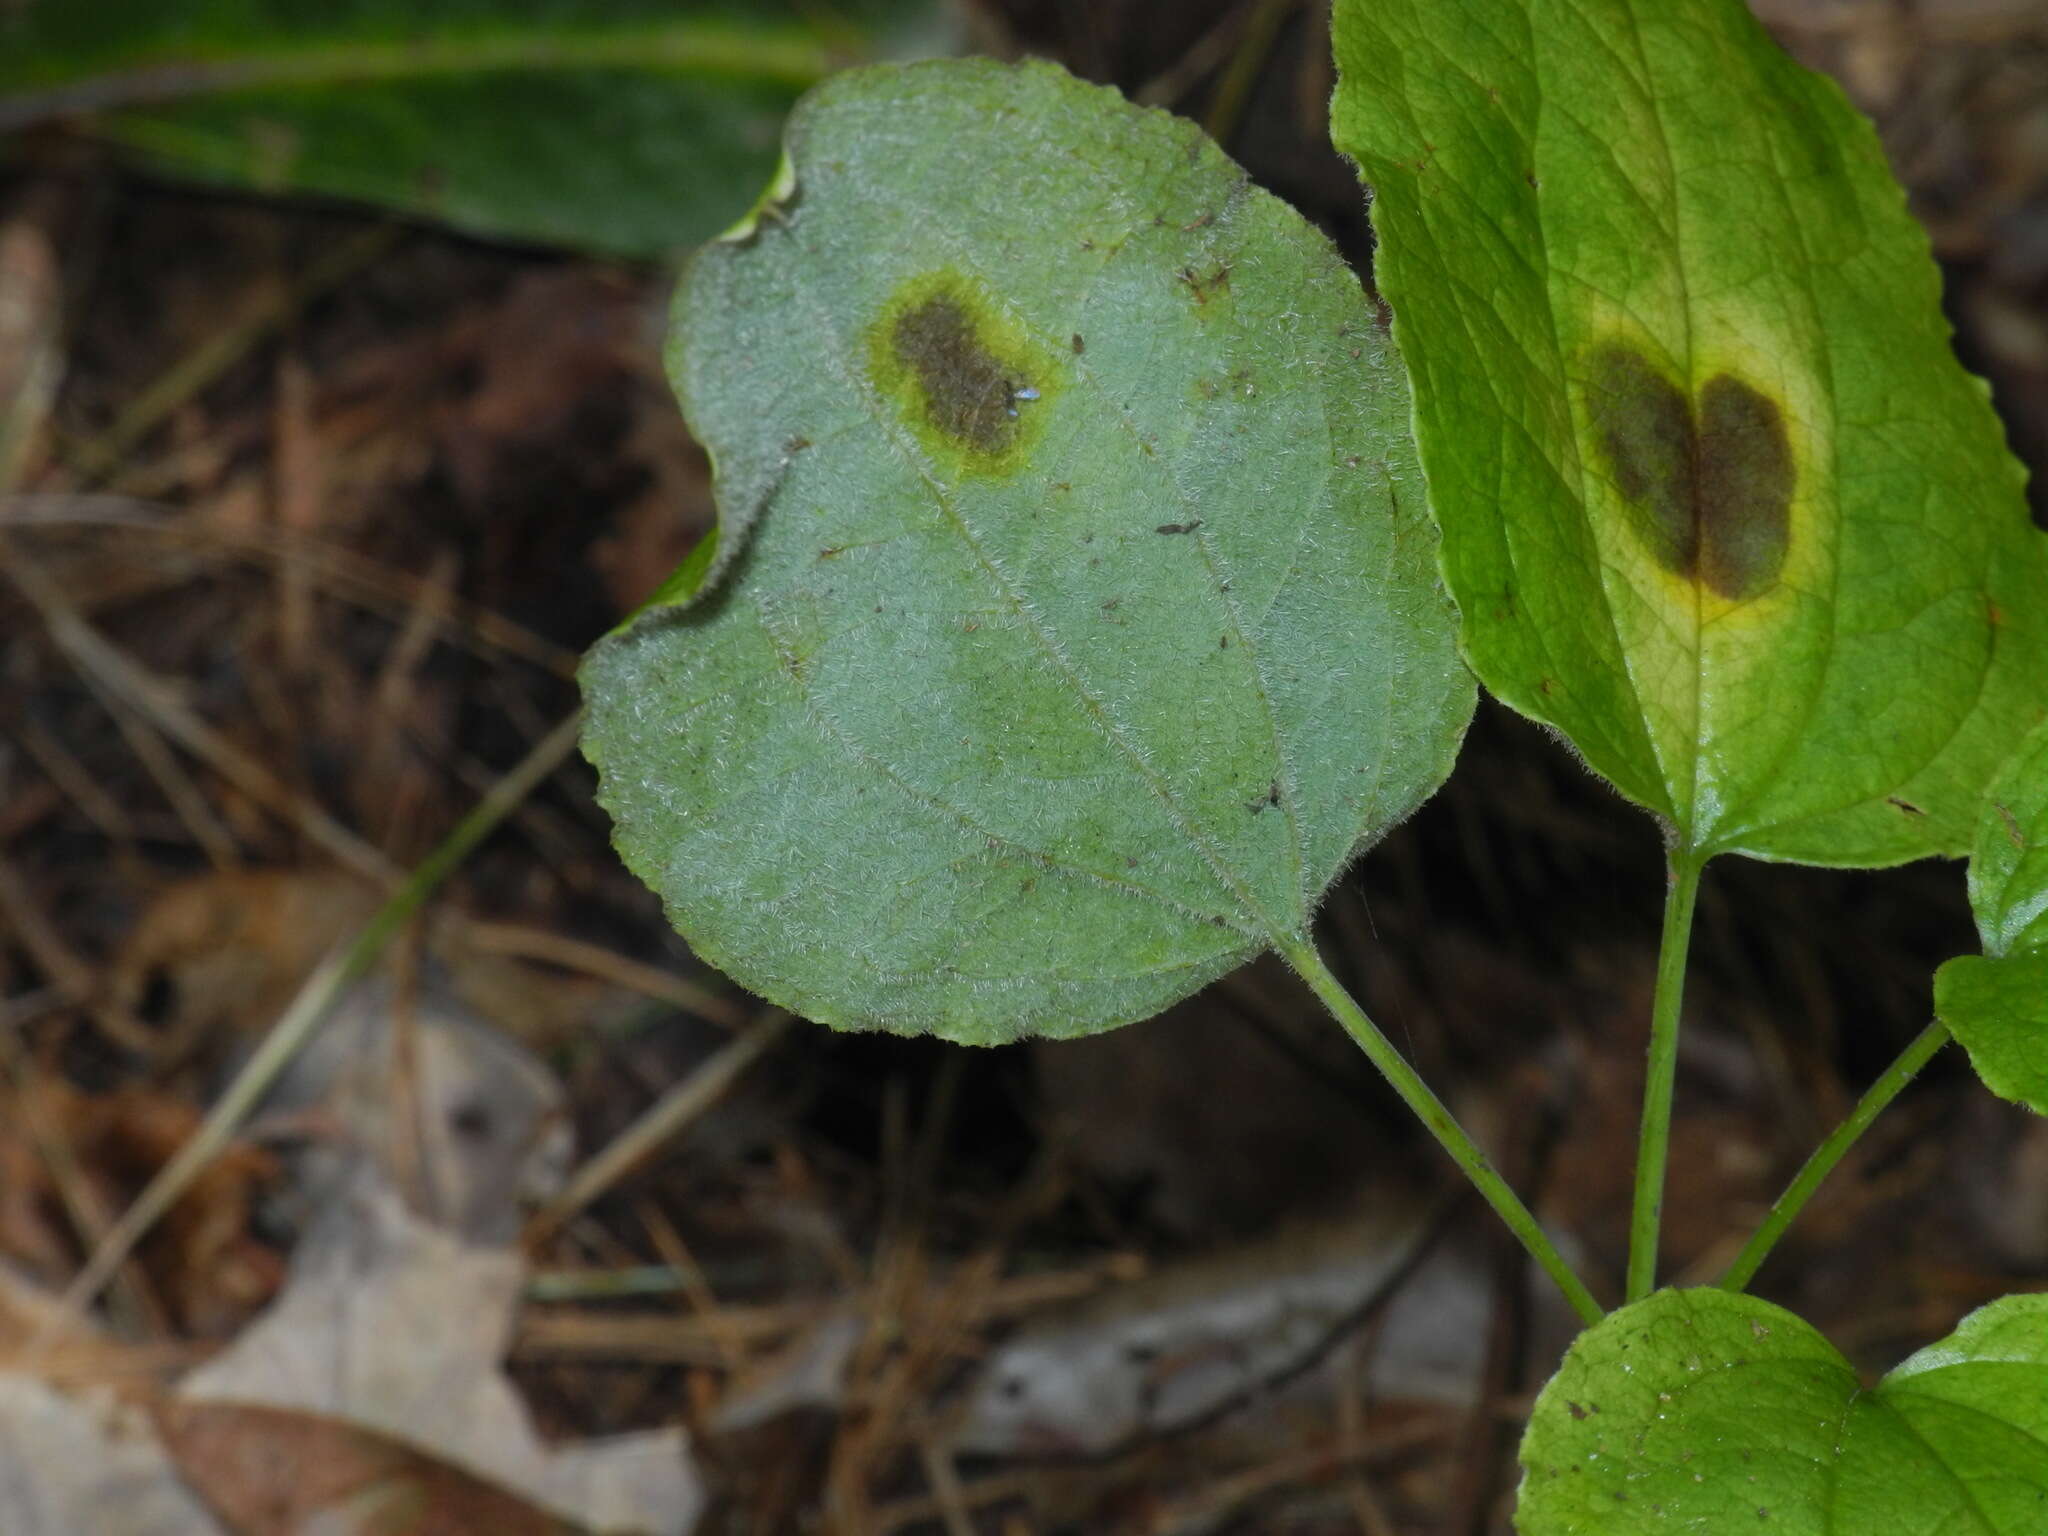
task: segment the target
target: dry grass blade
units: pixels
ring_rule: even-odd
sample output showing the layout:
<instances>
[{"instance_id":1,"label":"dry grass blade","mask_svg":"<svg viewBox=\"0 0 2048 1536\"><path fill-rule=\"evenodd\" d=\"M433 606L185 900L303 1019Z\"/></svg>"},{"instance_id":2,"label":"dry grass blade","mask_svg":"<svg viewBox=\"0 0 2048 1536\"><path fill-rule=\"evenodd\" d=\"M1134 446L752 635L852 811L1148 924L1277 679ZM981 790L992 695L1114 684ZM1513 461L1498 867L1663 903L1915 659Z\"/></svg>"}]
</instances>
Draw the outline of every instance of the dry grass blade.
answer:
<instances>
[{"instance_id":1,"label":"dry grass blade","mask_svg":"<svg viewBox=\"0 0 2048 1536\"><path fill-rule=\"evenodd\" d=\"M932 1440L925 1440L919 1445L920 1457L934 1499L942 1516L948 1536L976 1536L973 1517L951 1457L945 1447Z\"/></svg>"},{"instance_id":2,"label":"dry grass blade","mask_svg":"<svg viewBox=\"0 0 2048 1536\"><path fill-rule=\"evenodd\" d=\"M124 861L133 860L136 829L127 812L80 760L41 722L31 719L18 722L18 740L48 779L60 789L115 848Z\"/></svg>"},{"instance_id":3,"label":"dry grass blade","mask_svg":"<svg viewBox=\"0 0 2048 1536\"><path fill-rule=\"evenodd\" d=\"M32 206L30 213L0 229L0 492L12 487L24 472L30 449L46 419L63 370L60 348L62 289L57 256L40 210Z\"/></svg>"},{"instance_id":4,"label":"dry grass blade","mask_svg":"<svg viewBox=\"0 0 2048 1536\"><path fill-rule=\"evenodd\" d=\"M727 1370L738 1372L746 1366L748 1355L745 1339L735 1330L724 1325L723 1309L709 1280L671 1221L651 1202L641 1201L638 1215L652 1243L681 1283L683 1294L716 1342Z\"/></svg>"},{"instance_id":5,"label":"dry grass blade","mask_svg":"<svg viewBox=\"0 0 2048 1536\"><path fill-rule=\"evenodd\" d=\"M401 872L378 850L328 814L291 791L268 770L191 711L169 685L129 657L88 622L41 565L21 551L18 544L0 535L0 568L42 618L53 640L75 666L258 802L282 816L346 866L386 885L396 883Z\"/></svg>"},{"instance_id":6,"label":"dry grass blade","mask_svg":"<svg viewBox=\"0 0 2048 1536\"><path fill-rule=\"evenodd\" d=\"M461 925L464 941L481 952L547 963L590 976L736 1031L746 1025L748 1014L739 1004L671 971L624 956L596 944L532 926L472 919Z\"/></svg>"},{"instance_id":7,"label":"dry grass blade","mask_svg":"<svg viewBox=\"0 0 2048 1536\"><path fill-rule=\"evenodd\" d=\"M1227 1475L1162 1507L1148 1527L1153 1536L1188 1536L1210 1529L1254 1500L1325 1481L1341 1471L1395 1461L1419 1449L1439 1442L1455 1431L1455 1425L1444 1419L1422 1417L1364 1447L1347 1447L1328 1443L1314 1444L1255 1467Z\"/></svg>"},{"instance_id":8,"label":"dry grass blade","mask_svg":"<svg viewBox=\"0 0 2048 1536\"><path fill-rule=\"evenodd\" d=\"M1242 118L1252 89L1262 75L1283 23L1299 5L1301 0L1261 0L1249 19L1214 92L1204 119L1204 127L1219 143L1229 145Z\"/></svg>"},{"instance_id":9,"label":"dry grass blade","mask_svg":"<svg viewBox=\"0 0 2048 1536\"><path fill-rule=\"evenodd\" d=\"M88 1012L109 1037L129 1049L147 1054L154 1042L150 1032L126 1010L105 997L90 966L75 953L48 920L25 879L8 860L0 856L0 919L67 1002Z\"/></svg>"},{"instance_id":10,"label":"dry grass blade","mask_svg":"<svg viewBox=\"0 0 2048 1536\"><path fill-rule=\"evenodd\" d=\"M75 1233L87 1246L103 1241L110 1223L103 1201L63 1131L43 1103L13 1041L0 1036L0 1074L11 1088L13 1104L34 1144ZM125 1263L118 1274L115 1295L120 1322L129 1333L162 1336L166 1330L166 1315L139 1266Z\"/></svg>"},{"instance_id":11,"label":"dry grass blade","mask_svg":"<svg viewBox=\"0 0 2048 1536\"><path fill-rule=\"evenodd\" d=\"M521 1360L632 1360L642 1364L722 1364L721 1339L702 1318L653 1313L601 1313L573 1306L551 1307L530 1306L522 1313L513 1356ZM1139 1267L1126 1253L1076 1269L1019 1276L973 1292L961 1321L976 1326L1093 1295L1110 1285L1135 1279ZM840 1302L823 1300L720 1308L719 1332L755 1348L765 1347L819 1321ZM528 1297L599 1299L651 1294L655 1271L643 1269L626 1272L635 1284L603 1286L599 1277L559 1273L537 1277ZM844 1302L868 1315L891 1302L872 1286ZM933 1298L923 1293L892 1304L919 1311ZM680 1277L671 1275L667 1291L682 1290ZM935 1284L949 1287L950 1275Z\"/></svg>"},{"instance_id":12,"label":"dry grass blade","mask_svg":"<svg viewBox=\"0 0 2048 1536\"><path fill-rule=\"evenodd\" d=\"M301 569L336 597L401 620L421 608L450 627L456 638L487 657L492 650L522 659L564 678L574 677L580 657L499 613L410 572L398 570L343 547L306 534L264 527L245 527L183 517L144 499L99 492L95 494L18 494L0 499L0 524L40 527L94 527L142 531L170 540L225 549L243 557Z\"/></svg>"},{"instance_id":13,"label":"dry grass blade","mask_svg":"<svg viewBox=\"0 0 2048 1536\"><path fill-rule=\"evenodd\" d=\"M65 1311L74 1313L89 1305L130 1252L229 1141L290 1061L311 1037L348 986L367 973L386 945L469 852L567 758L579 738L580 711L560 723L458 823L351 941L334 952L314 972L192 1136L150 1182L110 1231L65 1293Z\"/></svg>"},{"instance_id":14,"label":"dry grass blade","mask_svg":"<svg viewBox=\"0 0 2048 1536\"><path fill-rule=\"evenodd\" d=\"M655 1151L717 1102L739 1077L784 1033L792 1019L780 1010L771 1010L705 1060L690 1076L674 1086L578 1171L566 1187L530 1220L524 1239L531 1250L563 1224L615 1185Z\"/></svg>"},{"instance_id":15,"label":"dry grass blade","mask_svg":"<svg viewBox=\"0 0 2048 1536\"><path fill-rule=\"evenodd\" d=\"M110 716L124 740L165 797L196 846L202 850L215 869L232 870L243 863L235 840L169 745L151 722L95 675L85 673L86 685Z\"/></svg>"},{"instance_id":16,"label":"dry grass blade","mask_svg":"<svg viewBox=\"0 0 2048 1536\"><path fill-rule=\"evenodd\" d=\"M258 296L240 320L217 331L142 392L107 429L81 446L68 457L79 484L98 483L119 466L129 453L181 406L202 392L315 298L340 284L389 250L399 238L398 226L372 226L332 250L291 285Z\"/></svg>"}]
</instances>

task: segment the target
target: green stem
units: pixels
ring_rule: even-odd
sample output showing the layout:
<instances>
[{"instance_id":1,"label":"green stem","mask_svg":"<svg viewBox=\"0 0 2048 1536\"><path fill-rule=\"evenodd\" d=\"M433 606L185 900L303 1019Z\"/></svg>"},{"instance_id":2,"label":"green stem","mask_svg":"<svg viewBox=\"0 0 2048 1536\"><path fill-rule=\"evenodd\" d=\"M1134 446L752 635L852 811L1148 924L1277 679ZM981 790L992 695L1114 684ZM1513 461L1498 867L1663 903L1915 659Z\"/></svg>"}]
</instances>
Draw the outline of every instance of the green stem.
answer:
<instances>
[{"instance_id":1,"label":"green stem","mask_svg":"<svg viewBox=\"0 0 2048 1536\"><path fill-rule=\"evenodd\" d=\"M1743 1291L1815 1191L1873 1121L1950 1039L1948 1027L1937 1019L1927 1025L1865 1093L1845 1119L1816 1150L1773 1205L1767 1217L1717 1283L1722 1289Z\"/></svg>"},{"instance_id":2,"label":"green stem","mask_svg":"<svg viewBox=\"0 0 2048 1536\"><path fill-rule=\"evenodd\" d=\"M1277 944L1281 954L1311 988L1464 1173L1589 1326L1600 1321L1604 1312L1579 1276L1568 1266L1536 1219L1452 1115L1330 971L1305 935L1296 935Z\"/></svg>"},{"instance_id":3,"label":"green stem","mask_svg":"<svg viewBox=\"0 0 2048 1536\"><path fill-rule=\"evenodd\" d=\"M1672 856L1653 1004L1631 1223L1626 1298L1631 1303L1644 1299L1654 1290L1664 1189L1666 1178L1684 975L1698 887L1706 859L1689 850Z\"/></svg>"}]
</instances>

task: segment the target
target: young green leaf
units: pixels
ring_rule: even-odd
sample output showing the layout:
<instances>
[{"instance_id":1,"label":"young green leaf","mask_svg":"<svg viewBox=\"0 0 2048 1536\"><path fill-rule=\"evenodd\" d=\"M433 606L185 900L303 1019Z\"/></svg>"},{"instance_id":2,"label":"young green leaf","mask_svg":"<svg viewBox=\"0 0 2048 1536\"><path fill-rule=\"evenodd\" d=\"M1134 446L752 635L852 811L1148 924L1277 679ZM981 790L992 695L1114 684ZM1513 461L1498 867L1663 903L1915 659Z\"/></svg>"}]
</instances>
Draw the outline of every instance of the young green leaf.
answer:
<instances>
[{"instance_id":1,"label":"young green leaf","mask_svg":"<svg viewBox=\"0 0 2048 1536\"><path fill-rule=\"evenodd\" d=\"M2033 529L1985 390L1952 356L1933 263L1870 128L1834 86L1783 56L1738 0L1337 0L1333 138L1373 187L1378 276L1416 392L1416 433L1470 662L1500 698L1564 731L1594 769L1675 827L1683 848L1844 865L1879 864L1967 847L1982 786L2048 705L2048 543Z\"/></svg>"},{"instance_id":2,"label":"young green leaf","mask_svg":"<svg viewBox=\"0 0 2048 1536\"><path fill-rule=\"evenodd\" d=\"M688 418L718 466L720 565L701 558L586 660L587 742L621 851L698 951L761 994L827 1024L938 1032L967 1043L1090 1032L1151 1014L1306 924L1320 895L1348 860L1442 781L1473 705L1408 444L1401 370L1358 284L1323 236L1249 180L1192 125L1044 67L962 61L845 74L816 90L790 121L786 169L745 234L699 253L678 293L671 367Z\"/></svg>"},{"instance_id":3,"label":"young green leaf","mask_svg":"<svg viewBox=\"0 0 2048 1536\"><path fill-rule=\"evenodd\" d=\"M479 233L654 257L703 241L730 222L774 166L781 120L800 92L839 64L874 52L882 33L928 17L929 0L864 0L850 8L862 22L821 23L820 8L790 0L577 0L327 0L311 6L291 0L32 0L0 10L0 133L49 118L83 118L91 132L128 146L162 169L232 185L326 194L380 203Z\"/></svg>"},{"instance_id":4,"label":"young green leaf","mask_svg":"<svg viewBox=\"0 0 2048 1536\"><path fill-rule=\"evenodd\" d=\"M1969 868L1969 894L1986 953L1949 960L1935 975L1936 1014L1965 1046L1978 1073L1994 1092L2048 1115L2048 725L2035 731L1992 785L1984 800L1978 835Z\"/></svg>"},{"instance_id":5,"label":"young green leaf","mask_svg":"<svg viewBox=\"0 0 2048 1536\"><path fill-rule=\"evenodd\" d=\"M1868 1391L1849 1362L1798 1317L1766 1302L1719 1290L1664 1291L1613 1314L1579 1338L1537 1401L1520 1453L1525 1475L1516 1516L1521 1536L1664 1536L1668 1533L1758 1531L1784 1536L1873 1536L1880 1532L1968 1532L1975 1536L2036 1536L2048 1527L2048 1295L2010 1296L1974 1312L1948 1338L1913 1355Z\"/></svg>"}]
</instances>

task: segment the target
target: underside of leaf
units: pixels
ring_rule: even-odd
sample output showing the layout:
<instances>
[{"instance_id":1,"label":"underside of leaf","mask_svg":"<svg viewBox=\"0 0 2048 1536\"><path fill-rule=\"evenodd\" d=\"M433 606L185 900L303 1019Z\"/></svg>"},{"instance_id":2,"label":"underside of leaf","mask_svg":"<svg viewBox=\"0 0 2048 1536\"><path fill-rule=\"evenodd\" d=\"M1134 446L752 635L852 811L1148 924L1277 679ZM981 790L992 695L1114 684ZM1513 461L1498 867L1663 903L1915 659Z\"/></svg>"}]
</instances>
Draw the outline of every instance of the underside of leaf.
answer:
<instances>
[{"instance_id":1,"label":"underside of leaf","mask_svg":"<svg viewBox=\"0 0 2048 1536\"><path fill-rule=\"evenodd\" d=\"M691 423L717 464L720 551L591 653L587 739L622 852L701 953L768 997L829 1024L940 1032L970 1042L1089 1032L1151 1014L1306 923L1344 864L1441 782L1472 706L1408 446L1402 376L1373 310L1326 240L1244 177L1193 126L1044 68L979 61L860 72L822 86L791 121L788 195L741 238L702 252L679 293L671 367Z\"/></svg>"}]
</instances>

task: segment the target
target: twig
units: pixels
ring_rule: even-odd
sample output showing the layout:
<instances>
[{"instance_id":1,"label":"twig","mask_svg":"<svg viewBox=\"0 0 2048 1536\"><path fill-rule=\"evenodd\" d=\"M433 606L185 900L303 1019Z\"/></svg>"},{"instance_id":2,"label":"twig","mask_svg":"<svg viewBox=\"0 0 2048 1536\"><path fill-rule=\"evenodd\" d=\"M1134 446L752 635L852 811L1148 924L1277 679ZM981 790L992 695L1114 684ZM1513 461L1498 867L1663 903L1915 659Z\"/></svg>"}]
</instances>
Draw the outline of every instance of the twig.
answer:
<instances>
[{"instance_id":1,"label":"twig","mask_svg":"<svg viewBox=\"0 0 2048 1536\"><path fill-rule=\"evenodd\" d=\"M970 1511L1013 1500L1028 1500L1045 1490L1046 1476L1042 1469L1031 1468L984 1477L965 1484L956 1483L953 1491L959 1505ZM891 1536L897 1532L946 1517L945 1507L935 1490L927 1494L905 1498L877 1508L874 1512L874 1530L877 1536Z\"/></svg>"},{"instance_id":2,"label":"twig","mask_svg":"<svg viewBox=\"0 0 2048 1536\"><path fill-rule=\"evenodd\" d=\"M368 821L378 802L386 807L380 846L395 847L408 797L390 792L402 778L405 763L403 727L418 688L418 672L429 656L440 622L428 591L422 591L389 643L370 692L362 735L361 767L355 774L359 814ZM442 546L427 564L432 589L444 592L454 585L459 564L453 546Z\"/></svg>"},{"instance_id":3,"label":"twig","mask_svg":"<svg viewBox=\"0 0 2048 1536\"><path fill-rule=\"evenodd\" d=\"M276 371L272 514L279 529L303 535L318 527L325 489L325 463L313 425L312 378L306 366L286 349ZM287 668L300 674L307 670L314 648L314 617L310 585L303 567L288 564L278 567L276 593L278 647Z\"/></svg>"}]
</instances>

